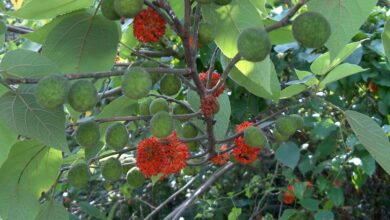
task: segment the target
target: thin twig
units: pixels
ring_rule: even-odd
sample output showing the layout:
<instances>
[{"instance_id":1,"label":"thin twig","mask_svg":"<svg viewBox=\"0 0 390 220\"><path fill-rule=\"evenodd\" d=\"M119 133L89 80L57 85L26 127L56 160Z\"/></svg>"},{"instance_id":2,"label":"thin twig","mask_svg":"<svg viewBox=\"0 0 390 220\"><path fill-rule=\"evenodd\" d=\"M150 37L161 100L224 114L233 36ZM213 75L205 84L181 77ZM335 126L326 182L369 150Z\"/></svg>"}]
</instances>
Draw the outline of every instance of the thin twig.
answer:
<instances>
[{"instance_id":1,"label":"thin twig","mask_svg":"<svg viewBox=\"0 0 390 220\"><path fill-rule=\"evenodd\" d=\"M284 18L277 22L265 28L265 29L267 32L271 32L272 31L288 25L291 23L291 19L299 10L302 6L306 4L308 0L298 0L298 1L293 8L290 9L290 10Z\"/></svg>"}]
</instances>

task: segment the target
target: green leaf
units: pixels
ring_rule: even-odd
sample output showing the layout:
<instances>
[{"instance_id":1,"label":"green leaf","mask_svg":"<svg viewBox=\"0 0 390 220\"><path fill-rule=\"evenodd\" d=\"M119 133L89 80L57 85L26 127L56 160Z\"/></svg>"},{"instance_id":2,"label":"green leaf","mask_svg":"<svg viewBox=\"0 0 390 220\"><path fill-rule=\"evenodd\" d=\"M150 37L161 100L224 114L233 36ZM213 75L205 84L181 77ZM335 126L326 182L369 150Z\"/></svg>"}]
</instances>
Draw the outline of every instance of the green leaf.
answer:
<instances>
[{"instance_id":1,"label":"green leaf","mask_svg":"<svg viewBox=\"0 0 390 220\"><path fill-rule=\"evenodd\" d=\"M333 203L336 206L340 206L344 204L344 197L343 190L341 188L337 188L333 187L327 191L327 194L329 198Z\"/></svg>"},{"instance_id":2,"label":"green leaf","mask_svg":"<svg viewBox=\"0 0 390 220\"><path fill-rule=\"evenodd\" d=\"M293 36L292 32L291 25L289 25L275 30L271 32L269 32L269 36L273 45L287 44L288 43L295 42L295 38ZM269 26L277 22L269 19L265 20L263 20L265 26Z\"/></svg>"},{"instance_id":3,"label":"green leaf","mask_svg":"<svg viewBox=\"0 0 390 220\"><path fill-rule=\"evenodd\" d=\"M298 182L294 184L294 195L300 200L302 200L303 199L306 188L306 182Z\"/></svg>"},{"instance_id":4,"label":"green leaf","mask_svg":"<svg viewBox=\"0 0 390 220\"><path fill-rule=\"evenodd\" d=\"M183 19L184 15L184 2L181 0L169 0L169 2L172 7L172 8L179 20Z\"/></svg>"},{"instance_id":5,"label":"green leaf","mask_svg":"<svg viewBox=\"0 0 390 220\"><path fill-rule=\"evenodd\" d=\"M359 30L361 26L366 20L374 7L377 4L378 0L350 0L346 1L340 0L329 0L325 1L321 0L313 0L308 3L309 10L318 12L325 16L331 25L331 29L332 33L326 45L330 51L331 57L332 59L335 58L344 47Z\"/></svg>"},{"instance_id":6,"label":"green leaf","mask_svg":"<svg viewBox=\"0 0 390 220\"><path fill-rule=\"evenodd\" d=\"M56 64L46 57L38 53L31 51L22 49L18 49L6 53L0 64L0 70L2 75L7 78L22 78L26 77L31 78L40 78L47 75L61 73L60 69L56 65Z\"/></svg>"},{"instance_id":7,"label":"green leaf","mask_svg":"<svg viewBox=\"0 0 390 220\"><path fill-rule=\"evenodd\" d=\"M324 88L328 83L334 82L341 79L349 76L363 71L366 70L361 67L357 65L346 63L340 65L335 68L322 80L320 84L320 88Z\"/></svg>"},{"instance_id":8,"label":"green leaf","mask_svg":"<svg viewBox=\"0 0 390 220\"><path fill-rule=\"evenodd\" d=\"M228 63L230 58L234 57L237 53L237 40L239 33L248 28L256 27L263 28L261 11L256 8L259 6L258 2L249 0L233 0L230 4L221 7L214 4L203 5L202 10L205 21L217 28L215 41L217 45L221 50L221 62L225 68ZM244 87L250 92L257 96L272 99L278 99L280 91L280 85L273 65L270 59L268 57L265 61L255 63L246 61L240 61L229 75L235 82Z\"/></svg>"},{"instance_id":9,"label":"green leaf","mask_svg":"<svg viewBox=\"0 0 390 220\"><path fill-rule=\"evenodd\" d=\"M237 66L233 68L228 76L238 84L243 87L251 93L259 97L264 97L262 98L277 100L280 95L280 84L273 64L268 57L265 61L258 63L249 62L245 61L240 61ZM227 66L230 60L221 53L221 63L223 67Z\"/></svg>"},{"instance_id":10,"label":"green leaf","mask_svg":"<svg viewBox=\"0 0 390 220\"><path fill-rule=\"evenodd\" d=\"M363 114L353 111L346 111L345 114L350 125L357 137L360 142L367 150L371 155L381 166L389 175L390 173L390 157L387 155L390 155L390 144L387 136L379 125L369 117Z\"/></svg>"},{"instance_id":11,"label":"green leaf","mask_svg":"<svg viewBox=\"0 0 390 220\"><path fill-rule=\"evenodd\" d=\"M349 44L345 46L337 56L332 60L331 60L329 52L323 54L314 61L310 67L312 72L318 75L324 75L330 71L345 60L346 59L356 50L361 47L361 43L360 41L358 42L354 42Z\"/></svg>"},{"instance_id":12,"label":"green leaf","mask_svg":"<svg viewBox=\"0 0 390 220\"><path fill-rule=\"evenodd\" d=\"M318 207L320 203L320 201L315 199L307 198L302 200L301 199L300 203L302 206L304 208L310 211L317 211L318 209Z\"/></svg>"},{"instance_id":13,"label":"green leaf","mask_svg":"<svg viewBox=\"0 0 390 220\"><path fill-rule=\"evenodd\" d=\"M389 60L390 58L390 20L388 20L385 25L384 28L384 30L382 34L382 40L385 52L386 55Z\"/></svg>"},{"instance_id":14,"label":"green leaf","mask_svg":"<svg viewBox=\"0 0 390 220\"><path fill-rule=\"evenodd\" d=\"M152 185L155 185L160 179L163 175L164 174L160 173L154 176L151 176Z\"/></svg>"},{"instance_id":15,"label":"green leaf","mask_svg":"<svg viewBox=\"0 0 390 220\"><path fill-rule=\"evenodd\" d=\"M238 219L238 218L241 214L242 211L241 208L233 207L230 212L228 216L228 220L234 220Z\"/></svg>"},{"instance_id":16,"label":"green leaf","mask_svg":"<svg viewBox=\"0 0 390 220\"><path fill-rule=\"evenodd\" d=\"M53 184L57 177L62 161L62 153L59 151L45 146L32 140L15 143L11 150L7 160L0 169L0 186L0 215L4 220L23 219L34 219L39 210L39 204L38 199L41 193L47 190Z\"/></svg>"},{"instance_id":17,"label":"green leaf","mask_svg":"<svg viewBox=\"0 0 390 220\"><path fill-rule=\"evenodd\" d=\"M60 69L66 72L88 72L107 71L112 69L117 51L117 47L119 40L119 33L118 28L115 22L108 20L101 15L94 16L87 12L78 12L67 15L49 34L43 46L43 54L50 58L59 65Z\"/></svg>"},{"instance_id":18,"label":"green leaf","mask_svg":"<svg viewBox=\"0 0 390 220\"><path fill-rule=\"evenodd\" d=\"M138 40L135 37L133 33L133 25L131 24L122 35L121 40L120 49L119 49L121 58L122 57L130 57L133 51L128 48L133 48L139 44Z\"/></svg>"},{"instance_id":19,"label":"green leaf","mask_svg":"<svg viewBox=\"0 0 390 220\"><path fill-rule=\"evenodd\" d=\"M4 120L0 120L0 141L1 139L0 146L0 167L6 160L9 152L13 144L16 142L17 138L17 134L8 127L3 121Z\"/></svg>"},{"instance_id":20,"label":"green leaf","mask_svg":"<svg viewBox=\"0 0 390 220\"><path fill-rule=\"evenodd\" d=\"M280 162L286 166L292 168L290 169L294 169L297 165L300 157L300 151L298 147L295 143L291 142L284 142L286 143L282 143L276 151L275 154L276 159Z\"/></svg>"},{"instance_id":21,"label":"green leaf","mask_svg":"<svg viewBox=\"0 0 390 220\"><path fill-rule=\"evenodd\" d=\"M60 16L55 18L43 26L30 33L22 35L22 37L23 37L29 40L40 44L44 44L49 33L67 16Z\"/></svg>"},{"instance_id":22,"label":"green leaf","mask_svg":"<svg viewBox=\"0 0 390 220\"><path fill-rule=\"evenodd\" d=\"M317 212L314 216L315 220L333 220L334 218L334 214L330 211L321 210Z\"/></svg>"},{"instance_id":23,"label":"green leaf","mask_svg":"<svg viewBox=\"0 0 390 220\"><path fill-rule=\"evenodd\" d=\"M293 217L297 212L297 210L293 209L286 209L285 211L284 209L282 216L278 219L281 220L288 220L292 218L290 217Z\"/></svg>"},{"instance_id":24,"label":"green leaf","mask_svg":"<svg viewBox=\"0 0 390 220\"><path fill-rule=\"evenodd\" d=\"M38 214L35 219L36 220L69 220L69 214L68 212L62 204L54 200L51 200L41 205L40 210Z\"/></svg>"},{"instance_id":25,"label":"green leaf","mask_svg":"<svg viewBox=\"0 0 390 220\"><path fill-rule=\"evenodd\" d=\"M51 18L80 9L90 7L94 1L92 0L63 0L59 1L47 0L32 0L22 6L23 7L16 11L8 12L8 15L26 19L46 19Z\"/></svg>"},{"instance_id":26,"label":"green leaf","mask_svg":"<svg viewBox=\"0 0 390 220\"><path fill-rule=\"evenodd\" d=\"M92 205L87 202L80 202L80 209L89 215L89 216L99 218L97 219L102 219L104 220L106 218L104 213L99 209L96 207Z\"/></svg>"},{"instance_id":27,"label":"green leaf","mask_svg":"<svg viewBox=\"0 0 390 220\"><path fill-rule=\"evenodd\" d=\"M35 99L33 92L34 87L30 86L20 86L16 92L11 91L7 93L0 98L0 117L10 128L15 130L19 134L39 140L42 143L48 146L56 148L65 152L69 152L68 145L66 140L65 125L65 116L62 106L55 109L45 109L39 106Z\"/></svg>"},{"instance_id":28,"label":"green leaf","mask_svg":"<svg viewBox=\"0 0 390 220\"><path fill-rule=\"evenodd\" d=\"M312 73L307 71L303 71L295 69L296 74L299 80L305 80L309 78L311 78L304 83L304 84L308 86L312 86L318 84L319 82L320 81L316 78L315 77Z\"/></svg>"},{"instance_id":29,"label":"green leaf","mask_svg":"<svg viewBox=\"0 0 390 220\"><path fill-rule=\"evenodd\" d=\"M307 89L307 86L306 86L302 84L297 84L286 87L282 90L280 94L280 99L284 99L289 98L295 95L299 94Z\"/></svg>"}]
</instances>

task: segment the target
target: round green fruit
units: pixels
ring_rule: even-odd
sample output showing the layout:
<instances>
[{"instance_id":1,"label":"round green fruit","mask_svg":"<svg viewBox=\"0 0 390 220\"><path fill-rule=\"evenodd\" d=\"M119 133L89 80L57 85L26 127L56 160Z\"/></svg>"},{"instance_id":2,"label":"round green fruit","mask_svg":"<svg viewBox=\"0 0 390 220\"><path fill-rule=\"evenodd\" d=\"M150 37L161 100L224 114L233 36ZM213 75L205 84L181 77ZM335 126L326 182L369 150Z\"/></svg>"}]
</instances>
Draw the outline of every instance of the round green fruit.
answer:
<instances>
[{"instance_id":1,"label":"round green fruit","mask_svg":"<svg viewBox=\"0 0 390 220\"><path fill-rule=\"evenodd\" d=\"M142 9L144 2L143 0L114 0L114 9L117 14L122 17L131 18L132 18L139 13Z\"/></svg>"},{"instance_id":2,"label":"round green fruit","mask_svg":"<svg viewBox=\"0 0 390 220\"><path fill-rule=\"evenodd\" d=\"M90 110L95 106L98 101L97 91L94 85L91 81L83 79L72 84L69 90L68 97L68 101L71 107L75 110L80 112L84 112Z\"/></svg>"},{"instance_id":3,"label":"round green fruit","mask_svg":"<svg viewBox=\"0 0 390 220\"><path fill-rule=\"evenodd\" d=\"M118 158L109 158L102 163L101 168L101 173L105 180L110 181L115 181L119 179L121 177L122 173L122 165Z\"/></svg>"},{"instance_id":4,"label":"round green fruit","mask_svg":"<svg viewBox=\"0 0 390 220\"><path fill-rule=\"evenodd\" d=\"M176 115L181 115L188 114L192 113L192 110L191 110L185 106L177 103L174 103L173 110L173 114ZM190 120L188 118L186 119L182 118L184 119L178 119L181 121L186 121Z\"/></svg>"},{"instance_id":5,"label":"round green fruit","mask_svg":"<svg viewBox=\"0 0 390 220\"><path fill-rule=\"evenodd\" d=\"M119 20L120 18L120 16L115 12L114 7L114 1L116 0L102 0L101 7L101 11L104 17L105 17L110 20Z\"/></svg>"},{"instance_id":6,"label":"round green fruit","mask_svg":"<svg viewBox=\"0 0 390 220\"><path fill-rule=\"evenodd\" d=\"M118 122L113 124L108 127L105 136L105 140L107 145L111 148L117 151L118 151L124 148L128 142L129 139L128 132L124 124Z\"/></svg>"},{"instance_id":7,"label":"round green fruit","mask_svg":"<svg viewBox=\"0 0 390 220\"><path fill-rule=\"evenodd\" d=\"M70 169L68 172L68 178L69 184L76 188L82 188L87 187L90 176L90 172L88 166L85 162L79 162L81 163L74 164Z\"/></svg>"},{"instance_id":8,"label":"round green fruit","mask_svg":"<svg viewBox=\"0 0 390 220\"><path fill-rule=\"evenodd\" d=\"M94 121L88 121L80 124L77 129L75 134L76 140L77 141L79 145L90 148L94 147L98 144L100 137L100 132L98 124Z\"/></svg>"},{"instance_id":9,"label":"round green fruit","mask_svg":"<svg viewBox=\"0 0 390 220\"><path fill-rule=\"evenodd\" d=\"M142 101L139 105L139 115L143 116L147 116L150 115L150 109L149 111L151 103L153 100L154 99L150 98L150 97Z\"/></svg>"},{"instance_id":10,"label":"round green fruit","mask_svg":"<svg viewBox=\"0 0 390 220\"><path fill-rule=\"evenodd\" d=\"M167 112L169 111L169 107L168 103L165 99L161 98L156 98L158 99L153 100L150 105L150 109L149 110L152 115L156 114L156 113L164 111Z\"/></svg>"},{"instance_id":11,"label":"round green fruit","mask_svg":"<svg viewBox=\"0 0 390 220\"><path fill-rule=\"evenodd\" d=\"M169 136L172 133L173 129L173 122L172 118L169 114L168 112L162 111L157 113L152 117L152 118L150 122L151 127L151 131L152 135L158 138L165 138Z\"/></svg>"},{"instance_id":12,"label":"round green fruit","mask_svg":"<svg viewBox=\"0 0 390 220\"><path fill-rule=\"evenodd\" d=\"M197 0L195 1L201 4L208 4L214 1L212 0Z\"/></svg>"},{"instance_id":13,"label":"round green fruit","mask_svg":"<svg viewBox=\"0 0 390 220\"><path fill-rule=\"evenodd\" d=\"M151 68L158 68L159 66L160 65L156 62L149 60L145 61L141 64L142 67ZM154 85L155 84L161 79L162 75L163 74L157 73L149 73L152 80L152 84Z\"/></svg>"},{"instance_id":14,"label":"round green fruit","mask_svg":"<svg viewBox=\"0 0 390 220\"><path fill-rule=\"evenodd\" d=\"M300 115L296 114L293 114L289 116L295 121L295 122L297 129L302 129L304 126L304 120Z\"/></svg>"},{"instance_id":15,"label":"round green fruit","mask_svg":"<svg viewBox=\"0 0 390 220\"><path fill-rule=\"evenodd\" d=\"M34 95L38 104L44 108L54 108L64 104L67 98L69 88L69 84L67 79L61 76L55 75L51 75L53 76L47 76L41 79L36 86Z\"/></svg>"},{"instance_id":16,"label":"round green fruit","mask_svg":"<svg viewBox=\"0 0 390 220\"><path fill-rule=\"evenodd\" d=\"M244 130L244 139L247 144L252 147L259 148L263 147L267 142L267 138L263 132L259 128L252 126L250 126Z\"/></svg>"},{"instance_id":17,"label":"round green fruit","mask_svg":"<svg viewBox=\"0 0 390 220\"><path fill-rule=\"evenodd\" d=\"M331 28L329 23L325 17L319 13L315 12L307 12L300 15L293 21L292 28L294 38L299 42L302 46L310 48L320 48L326 43L329 38L331 34Z\"/></svg>"},{"instance_id":18,"label":"round green fruit","mask_svg":"<svg viewBox=\"0 0 390 220\"><path fill-rule=\"evenodd\" d=\"M208 44L215 40L216 33L215 28L211 25L208 23L203 22L199 24L199 29L198 36L200 45L201 44Z\"/></svg>"},{"instance_id":19,"label":"round green fruit","mask_svg":"<svg viewBox=\"0 0 390 220\"><path fill-rule=\"evenodd\" d=\"M287 141L289 138L289 136L282 135L282 134L277 131L274 131L274 134L273 134L276 141L277 142L279 143Z\"/></svg>"},{"instance_id":20,"label":"round green fruit","mask_svg":"<svg viewBox=\"0 0 390 220\"><path fill-rule=\"evenodd\" d=\"M121 86L123 94L132 99L139 99L144 97L148 94L152 87L152 81L150 77L150 74L140 67L135 67L128 69L123 76Z\"/></svg>"},{"instance_id":21,"label":"round green fruit","mask_svg":"<svg viewBox=\"0 0 390 220\"><path fill-rule=\"evenodd\" d=\"M184 123L182 127L182 133L184 138L195 138L198 134L198 130L190 123Z\"/></svg>"},{"instance_id":22,"label":"round green fruit","mask_svg":"<svg viewBox=\"0 0 390 220\"><path fill-rule=\"evenodd\" d=\"M237 43L238 51L241 56L246 60L253 62L259 62L265 59L269 54L272 48L272 44L269 38L268 34L264 29L260 28L249 28L241 32L238 38Z\"/></svg>"},{"instance_id":23,"label":"round green fruit","mask_svg":"<svg viewBox=\"0 0 390 220\"><path fill-rule=\"evenodd\" d=\"M231 0L214 0L214 3L221 6L227 5L231 3L233 1Z\"/></svg>"},{"instance_id":24,"label":"round green fruit","mask_svg":"<svg viewBox=\"0 0 390 220\"><path fill-rule=\"evenodd\" d=\"M193 142L189 142L188 141L187 146L189 150L194 152L199 150L199 142L197 141L191 141Z\"/></svg>"},{"instance_id":25,"label":"round green fruit","mask_svg":"<svg viewBox=\"0 0 390 220\"><path fill-rule=\"evenodd\" d=\"M172 75L168 74L163 77L160 82L160 92L165 95L170 96L177 94L181 88L182 83L181 82L180 78L174 75Z\"/></svg>"},{"instance_id":26,"label":"round green fruit","mask_svg":"<svg viewBox=\"0 0 390 220\"><path fill-rule=\"evenodd\" d=\"M278 118L275 123L275 126L278 132L282 135L286 136L290 136L295 133L295 132L297 129L296 124L294 119L288 116L282 116Z\"/></svg>"},{"instance_id":27,"label":"round green fruit","mask_svg":"<svg viewBox=\"0 0 390 220\"><path fill-rule=\"evenodd\" d=\"M136 188L140 187L144 184L145 180L145 178L143 174L141 172L138 167L132 167L128 172L126 178L128 185L129 185L134 188Z\"/></svg>"}]
</instances>

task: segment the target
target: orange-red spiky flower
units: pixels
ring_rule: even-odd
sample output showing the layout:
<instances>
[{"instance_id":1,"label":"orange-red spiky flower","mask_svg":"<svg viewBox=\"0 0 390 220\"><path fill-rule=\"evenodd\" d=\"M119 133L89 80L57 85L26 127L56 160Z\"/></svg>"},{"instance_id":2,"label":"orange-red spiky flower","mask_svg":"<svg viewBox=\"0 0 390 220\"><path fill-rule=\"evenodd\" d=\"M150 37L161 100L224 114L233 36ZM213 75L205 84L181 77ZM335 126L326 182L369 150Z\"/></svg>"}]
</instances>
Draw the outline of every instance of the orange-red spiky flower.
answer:
<instances>
[{"instance_id":1,"label":"orange-red spiky flower","mask_svg":"<svg viewBox=\"0 0 390 220\"><path fill-rule=\"evenodd\" d=\"M185 168L187 164L187 160L190 156L190 154L187 145L179 140L177 137L176 132L173 132L169 137L160 140L161 144L161 146L164 150L165 151L166 161L161 171L164 175L167 175L176 173L180 172L183 168Z\"/></svg>"},{"instance_id":2,"label":"orange-red spiky flower","mask_svg":"<svg viewBox=\"0 0 390 220\"><path fill-rule=\"evenodd\" d=\"M200 107L202 112L206 117L210 117L217 113L219 110L219 105L218 101L216 97L211 95L208 95L201 99L201 105Z\"/></svg>"},{"instance_id":3,"label":"orange-red spiky flower","mask_svg":"<svg viewBox=\"0 0 390 220\"><path fill-rule=\"evenodd\" d=\"M134 19L133 32L134 36L137 38L139 42L146 43L156 42L165 34L166 28L166 22L162 16L155 10L154 9L149 7L149 8L143 10L136 15Z\"/></svg>"},{"instance_id":4,"label":"orange-red spiky flower","mask_svg":"<svg viewBox=\"0 0 390 220\"><path fill-rule=\"evenodd\" d=\"M212 75L211 83L211 87L214 87L218 82L220 78L220 74L216 72L213 72ZM207 84L208 79L209 71L207 71L200 74L199 75L200 79L205 87ZM213 95L216 97L217 97L224 92L225 86L223 83L218 89L218 90L215 91Z\"/></svg>"},{"instance_id":5,"label":"orange-red spiky flower","mask_svg":"<svg viewBox=\"0 0 390 220\"><path fill-rule=\"evenodd\" d=\"M293 185L289 185L287 188L288 190L284 192L283 197L283 202L288 205L289 205L293 203L294 203L295 199L294 191L294 187Z\"/></svg>"},{"instance_id":6,"label":"orange-red spiky flower","mask_svg":"<svg viewBox=\"0 0 390 220\"><path fill-rule=\"evenodd\" d=\"M166 162L166 157L164 149L162 148L161 147L160 141L156 138L154 137L150 137L139 142L137 150L136 162L137 168L138 166L140 170L145 176L149 177L157 175L161 172L161 167L163 167Z\"/></svg>"},{"instance_id":7,"label":"orange-red spiky flower","mask_svg":"<svg viewBox=\"0 0 390 220\"><path fill-rule=\"evenodd\" d=\"M211 158L211 162L216 165L222 165L226 163L229 159L229 153L227 152L223 153L220 153ZM228 149L228 146L225 144L221 146L220 151L224 151Z\"/></svg>"},{"instance_id":8,"label":"orange-red spiky flower","mask_svg":"<svg viewBox=\"0 0 390 220\"><path fill-rule=\"evenodd\" d=\"M234 157L239 163L244 164L249 164L254 162L258 157L261 151L261 148L254 148L247 145L243 137L241 136L236 138L235 138L234 142L236 146L236 147L233 151L233 155ZM241 132L252 125L252 123L246 121L236 126L236 131L237 133Z\"/></svg>"}]
</instances>

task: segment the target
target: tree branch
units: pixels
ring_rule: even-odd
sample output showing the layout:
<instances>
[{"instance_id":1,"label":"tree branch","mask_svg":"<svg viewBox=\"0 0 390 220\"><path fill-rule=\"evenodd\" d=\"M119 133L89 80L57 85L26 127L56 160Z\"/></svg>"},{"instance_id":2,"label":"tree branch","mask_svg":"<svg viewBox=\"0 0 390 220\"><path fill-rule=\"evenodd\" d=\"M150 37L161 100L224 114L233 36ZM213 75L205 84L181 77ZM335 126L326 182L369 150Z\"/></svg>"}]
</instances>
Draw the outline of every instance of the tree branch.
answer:
<instances>
[{"instance_id":1,"label":"tree branch","mask_svg":"<svg viewBox=\"0 0 390 220\"><path fill-rule=\"evenodd\" d=\"M295 15L302 6L306 4L308 0L298 0L298 1L293 8L291 8L287 15L284 18L277 22L265 28L265 29L267 32L271 32L272 31L288 25L291 23L290 19Z\"/></svg>"}]
</instances>

